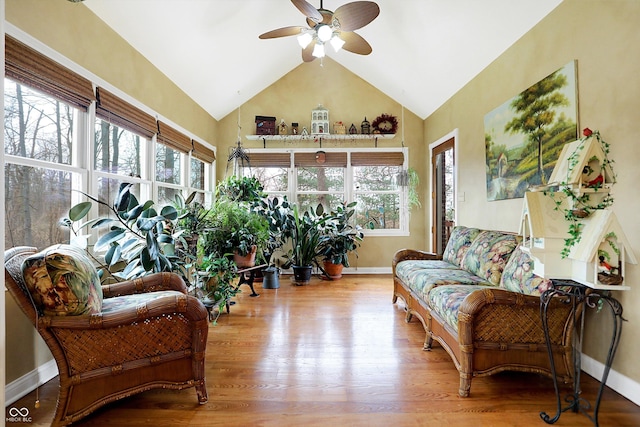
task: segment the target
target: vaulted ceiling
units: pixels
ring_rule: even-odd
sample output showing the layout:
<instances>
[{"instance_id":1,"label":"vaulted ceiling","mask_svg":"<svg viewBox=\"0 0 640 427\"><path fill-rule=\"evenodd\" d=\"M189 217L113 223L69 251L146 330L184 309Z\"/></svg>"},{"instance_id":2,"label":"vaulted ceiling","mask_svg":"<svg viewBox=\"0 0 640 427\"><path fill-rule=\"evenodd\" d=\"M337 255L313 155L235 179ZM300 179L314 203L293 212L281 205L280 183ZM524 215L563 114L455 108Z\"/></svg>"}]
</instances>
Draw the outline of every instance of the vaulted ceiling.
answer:
<instances>
[{"instance_id":1,"label":"vaulted ceiling","mask_svg":"<svg viewBox=\"0 0 640 427\"><path fill-rule=\"evenodd\" d=\"M286 26L305 25L305 16L288 0L85 0L83 4L117 32L215 118L219 120L302 63L301 50L294 36L260 41L257 36L267 31ZM422 118L426 118L559 4L563 0L376 0L381 14L370 24L356 32L366 39L374 50L367 57L344 51L335 53L328 48L328 56L368 82ZM325 9L334 10L351 0L327 0L322 2ZM321 67L322 61L316 60L304 66ZM308 0L312 5L319 9L321 0ZM544 53L530 52L536 56Z\"/></svg>"}]
</instances>

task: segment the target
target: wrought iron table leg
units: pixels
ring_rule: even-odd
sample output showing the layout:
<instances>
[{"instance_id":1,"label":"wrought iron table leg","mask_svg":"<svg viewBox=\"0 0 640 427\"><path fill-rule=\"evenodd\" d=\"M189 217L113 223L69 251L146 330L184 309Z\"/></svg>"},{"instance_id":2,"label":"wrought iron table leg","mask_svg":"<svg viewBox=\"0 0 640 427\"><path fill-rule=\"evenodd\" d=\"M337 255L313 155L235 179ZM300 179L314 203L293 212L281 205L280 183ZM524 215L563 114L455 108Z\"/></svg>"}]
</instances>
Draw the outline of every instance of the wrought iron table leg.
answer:
<instances>
[{"instance_id":1,"label":"wrought iron table leg","mask_svg":"<svg viewBox=\"0 0 640 427\"><path fill-rule=\"evenodd\" d=\"M563 412L570 410L576 413L580 412L589 418L595 426L599 426L598 417L601 400L611 366L620 341L623 320L621 303L611 296L594 293L586 294L583 286L570 285L570 291L561 291L555 288L550 289L541 295L541 318L545 336L556 397L557 409L555 416L551 417L545 412L540 413L541 419L549 424L555 423ZM591 404L581 397L580 379L581 371L581 359L585 317L584 312L586 308L596 308L599 304L606 305L610 308L613 319L613 331L604 370L593 409L593 416L586 412L591 409ZM572 304L572 314L575 321L578 305L582 305L582 315L577 338L574 342L573 350L574 372L574 381L573 394L565 396L565 401L570 404L563 409L561 401L553 354L552 344L550 339L547 314L549 303L554 296L559 296Z\"/></svg>"}]
</instances>

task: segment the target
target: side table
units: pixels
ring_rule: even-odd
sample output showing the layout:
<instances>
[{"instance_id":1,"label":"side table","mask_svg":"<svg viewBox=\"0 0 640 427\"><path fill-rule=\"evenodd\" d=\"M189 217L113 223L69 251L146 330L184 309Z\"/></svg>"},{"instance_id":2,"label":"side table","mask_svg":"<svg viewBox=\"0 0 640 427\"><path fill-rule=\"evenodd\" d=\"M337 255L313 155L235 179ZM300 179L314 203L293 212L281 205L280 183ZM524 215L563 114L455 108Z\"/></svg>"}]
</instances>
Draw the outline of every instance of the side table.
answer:
<instances>
[{"instance_id":1,"label":"side table","mask_svg":"<svg viewBox=\"0 0 640 427\"><path fill-rule=\"evenodd\" d=\"M557 279L552 279L553 286L541 295L541 318L545 336L556 397L557 407L555 416L551 417L545 412L539 413L542 420L549 424L555 423L563 412L570 410L576 413L580 412L589 418L598 427L598 412L607 378L621 337L623 319L622 314L623 309L619 301L602 291L571 280ZM581 372L581 360L584 329L585 309L599 309L603 307L609 307L613 321L613 330L606 360L605 367L598 391L592 415L587 412L591 409L591 404L581 396L580 380ZM565 303L571 305L575 328L573 348L574 378L573 393L566 396L565 400L569 405L562 407L552 348L552 344L550 340L547 313L550 301L553 297L562 298Z\"/></svg>"}]
</instances>

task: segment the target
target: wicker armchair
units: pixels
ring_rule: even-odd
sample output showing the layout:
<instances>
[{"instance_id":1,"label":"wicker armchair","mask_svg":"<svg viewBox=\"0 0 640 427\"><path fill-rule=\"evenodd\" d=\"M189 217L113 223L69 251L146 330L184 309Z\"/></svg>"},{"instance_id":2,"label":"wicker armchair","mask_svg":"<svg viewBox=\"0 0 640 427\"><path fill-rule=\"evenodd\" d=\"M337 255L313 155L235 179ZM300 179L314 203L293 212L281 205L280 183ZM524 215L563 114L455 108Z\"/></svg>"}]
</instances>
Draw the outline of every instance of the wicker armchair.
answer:
<instances>
[{"instance_id":1,"label":"wicker armchair","mask_svg":"<svg viewBox=\"0 0 640 427\"><path fill-rule=\"evenodd\" d=\"M16 247L5 252L5 284L13 297L44 339L56 361L59 373L60 385L56 411L52 426L63 426L79 420L107 403L154 388L182 389L195 386L199 403L207 403L204 369L205 350L208 331L208 312L199 300L186 294L186 286L178 275L170 273L151 274L141 279L102 286L104 298L101 313L73 316L47 316L37 309L24 281L21 268L24 260L38 251L33 247Z\"/></svg>"}]
</instances>

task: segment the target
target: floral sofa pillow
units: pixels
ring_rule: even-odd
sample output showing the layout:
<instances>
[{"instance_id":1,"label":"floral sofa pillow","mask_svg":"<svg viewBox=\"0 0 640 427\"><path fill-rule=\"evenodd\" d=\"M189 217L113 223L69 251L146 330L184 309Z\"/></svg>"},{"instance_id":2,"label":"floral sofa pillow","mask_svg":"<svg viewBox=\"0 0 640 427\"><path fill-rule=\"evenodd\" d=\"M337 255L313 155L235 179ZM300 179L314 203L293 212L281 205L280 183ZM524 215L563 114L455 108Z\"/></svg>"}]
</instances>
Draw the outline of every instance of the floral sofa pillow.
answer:
<instances>
[{"instance_id":1,"label":"floral sofa pillow","mask_svg":"<svg viewBox=\"0 0 640 427\"><path fill-rule=\"evenodd\" d=\"M470 228L463 226L455 226L451 233L450 237L443 254L443 260L448 262L456 266L460 267L463 259L469 247L481 231L476 228Z\"/></svg>"},{"instance_id":2,"label":"floral sofa pillow","mask_svg":"<svg viewBox=\"0 0 640 427\"><path fill-rule=\"evenodd\" d=\"M46 315L55 315L59 316L88 314L100 312L102 305L103 294L96 268L86 254L80 249L67 245L54 245L25 259L22 266L22 273L27 287L38 310Z\"/></svg>"},{"instance_id":3,"label":"floral sofa pillow","mask_svg":"<svg viewBox=\"0 0 640 427\"><path fill-rule=\"evenodd\" d=\"M519 242L519 237L513 234L498 231L488 230L480 233L468 249L461 263L461 267L467 271L480 277L497 287L500 283L502 272L510 256Z\"/></svg>"},{"instance_id":4,"label":"floral sofa pillow","mask_svg":"<svg viewBox=\"0 0 640 427\"><path fill-rule=\"evenodd\" d=\"M510 291L536 296L540 295L551 287L551 281L540 277L533 273L534 265L534 260L518 246L513 252L504 268L502 275L500 286Z\"/></svg>"}]
</instances>

